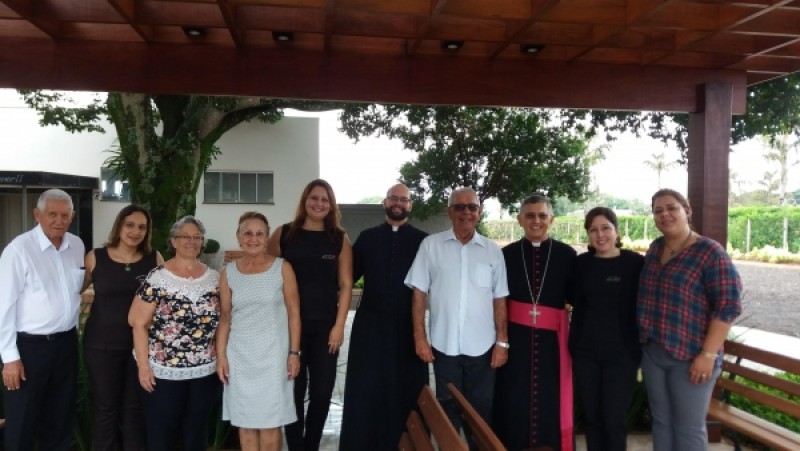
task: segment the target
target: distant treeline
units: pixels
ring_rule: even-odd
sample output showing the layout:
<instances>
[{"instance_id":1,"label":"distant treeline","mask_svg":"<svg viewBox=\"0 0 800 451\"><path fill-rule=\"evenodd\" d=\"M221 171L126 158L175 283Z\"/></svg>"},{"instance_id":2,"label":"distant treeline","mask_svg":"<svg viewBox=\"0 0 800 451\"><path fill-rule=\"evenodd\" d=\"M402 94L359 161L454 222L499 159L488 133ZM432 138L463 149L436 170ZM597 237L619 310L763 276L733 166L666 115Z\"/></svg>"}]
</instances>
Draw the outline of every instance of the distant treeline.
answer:
<instances>
[{"instance_id":1,"label":"distant treeline","mask_svg":"<svg viewBox=\"0 0 800 451\"><path fill-rule=\"evenodd\" d=\"M780 249L784 244L784 223L786 223L786 241L789 252L800 253L800 207L786 207L738 207L729 209L728 226L728 242L731 247L744 252L769 245ZM661 235L655 226L652 215L645 216L622 216L618 218L621 235L633 241L642 240L651 240ZM550 235L558 240L573 244L587 244L587 236L583 226L584 218L573 216L558 216L550 229ZM483 221L482 228L483 232L493 239L508 241L519 239L523 234L515 219ZM747 241L748 220L750 224L750 242L748 250Z\"/></svg>"}]
</instances>

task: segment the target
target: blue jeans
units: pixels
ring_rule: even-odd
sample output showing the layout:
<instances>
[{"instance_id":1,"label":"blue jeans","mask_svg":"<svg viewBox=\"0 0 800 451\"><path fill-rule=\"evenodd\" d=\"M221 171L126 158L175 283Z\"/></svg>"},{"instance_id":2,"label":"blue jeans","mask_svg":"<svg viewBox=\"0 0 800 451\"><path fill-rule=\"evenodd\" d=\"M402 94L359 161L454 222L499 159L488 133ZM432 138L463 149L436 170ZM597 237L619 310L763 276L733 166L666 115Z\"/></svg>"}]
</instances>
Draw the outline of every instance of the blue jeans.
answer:
<instances>
[{"instance_id":1,"label":"blue jeans","mask_svg":"<svg viewBox=\"0 0 800 451\"><path fill-rule=\"evenodd\" d=\"M457 431L461 431L462 418L457 404L447 388L447 383L453 383L475 409L483 419L489 422L492 408L495 376L495 370L491 366L492 346L489 351L479 356L469 356L465 355L449 356L433 348L434 360L433 364L436 383L436 396Z\"/></svg>"},{"instance_id":2,"label":"blue jeans","mask_svg":"<svg viewBox=\"0 0 800 451\"><path fill-rule=\"evenodd\" d=\"M691 384L689 371L692 361L683 361L675 359L659 344L651 342L643 345L643 356L641 365L644 376L652 419L652 430L654 451L705 451L708 447L708 441L706 425L706 417L715 381L721 372L721 359L717 359L711 376L705 383Z\"/></svg>"}]
</instances>

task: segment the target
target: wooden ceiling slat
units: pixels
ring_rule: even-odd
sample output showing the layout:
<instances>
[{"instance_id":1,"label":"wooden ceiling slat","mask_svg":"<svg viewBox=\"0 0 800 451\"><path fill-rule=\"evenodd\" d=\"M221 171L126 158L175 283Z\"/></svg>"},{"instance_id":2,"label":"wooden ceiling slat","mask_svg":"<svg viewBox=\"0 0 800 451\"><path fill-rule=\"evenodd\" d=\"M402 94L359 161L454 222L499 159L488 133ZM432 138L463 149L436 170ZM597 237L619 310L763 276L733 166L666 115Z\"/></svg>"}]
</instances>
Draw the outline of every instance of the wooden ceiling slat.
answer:
<instances>
[{"instance_id":1,"label":"wooden ceiling slat","mask_svg":"<svg viewBox=\"0 0 800 451\"><path fill-rule=\"evenodd\" d=\"M18 19L0 19L0 37L13 38L13 37L28 38L49 38L44 32L27 21Z\"/></svg>"},{"instance_id":2,"label":"wooden ceiling slat","mask_svg":"<svg viewBox=\"0 0 800 451\"><path fill-rule=\"evenodd\" d=\"M338 11L334 19L334 31L336 35L356 36L396 37L413 38L416 36L416 30L417 20L414 16L385 14L379 14L349 11Z\"/></svg>"},{"instance_id":3,"label":"wooden ceiling slat","mask_svg":"<svg viewBox=\"0 0 800 451\"><path fill-rule=\"evenodd\" d=\"M325 15L323 10L270 7L238 6L237 11L237 18L239 26L244 30L251 30L255 29L285 31L320 33L324 33Z\"/></svg>"},{"instance_id":4,"label":"wooden ceiling slat","mask_svg":"<svg viewBox=\"0 0 800 451\"><path fill-rule=\"evenodd\" d=\"M379 13L387 13L421 15L429 14L430 10L430 0L381 0L377 1L373 0L337 0L337 8L345 10L348 9L365 11Z\"/></svg>"},{"instance_id":5,"label":"wooden ceiling slat","mask_svg":"<svg viewBox=\"0 0 800 451\"><path fill-rule=\"evenodd\" d=\"M19 17L28 21L34 26L39 29L45 34L51 38L57 38L60 33L60 23L51 10L45 8L45 5L38 4L33 0L3 0L6 6L20 16Z\"/></svg>"},{"instance_id":6,"label":"wooden ceiling slat","mask_svg":"<svg viewBox=\"0 0 800 451\"><path fill-rule=\"evenodd\" d=\"M530 1L512 0L492 0L492 18L508 20L527 20L532 14ZM451 1L444 6L441 10L441 14L480 18L485 18L486 0L461 0L457 1Z\"/></svg>"},{"instance_id":7,"label":"wooden ceiling slat","mask_svg":"<svg viewBox=\"0 0 800 451\"><path fill-rule=\"evenodd\" d=\"M237 23L235 7L231 5L228 0L217 0L217 5L224 20L232 39L238 48L243 44L242 32Z\"/></svg>"},{"instance_id":8,"label":"wooden ceiling slat","mask_svg":"<svg viewBox=\"0 0 800 451\"><path fill-rule=\"evenodd\" d=\"M773 14L760 16L738 26L732 29L735 31L745 33L753 33L771 35L800 36L800 8L796 9L790 9L789 8L776 10Z\"/></svg>"},{"instance_id":9,"label":"wooden ceiling slat","mask_svg":"<svg viewBox=\"0 0 800 451\"><path fill-rule=\"evenodd\" d=\"M136 3L137 22L149 25L189 26L208 27L227 27L226 23L218 5L209 3L184 3L160 1L145 1Z\"/></svg>"},{"instance_id":10,"label":"wooden ceiling slat","mask_svg":"<svg viewBox=\"0 0 800 451\"><path fill-rule=\"evenodd\" d=\"M128 24L143 40L148 41L152 40L153 33L152 26L141 24L137 21L135 0L108 0L109 4L113 7Z\"/></svg>"}]
</instances>

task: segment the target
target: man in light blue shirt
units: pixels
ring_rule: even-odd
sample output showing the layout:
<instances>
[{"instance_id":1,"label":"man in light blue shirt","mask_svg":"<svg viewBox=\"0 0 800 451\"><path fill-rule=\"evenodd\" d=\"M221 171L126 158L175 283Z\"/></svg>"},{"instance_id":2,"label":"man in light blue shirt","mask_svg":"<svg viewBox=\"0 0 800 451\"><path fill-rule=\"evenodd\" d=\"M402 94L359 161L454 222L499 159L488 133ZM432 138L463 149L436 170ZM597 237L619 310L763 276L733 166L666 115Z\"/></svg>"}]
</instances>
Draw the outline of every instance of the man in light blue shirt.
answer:
<instances>
[{"instance_id":1,"label":"man in light blue shirt","mask_svg":"<svg viewBox=\"0 0 800 451\"><path fill-rule=\"evenodd\" d=\"M416 353L424 362L433 363L436 382L436 395L457 430L461 428L461 418L456 404L445 385L453 383L488 423L491 410L494 382L494 369L506 364L508 348L506 304L505 298L508 294L505 265L501 250L495 243L477 233L476 226L482 212L475 191L470 188L458 188L451 193L448 204L448 212L453 228L447 231L427 237L422 243L405 281L414 291L412 311ZM424 321L427 304L430 308L430 342L426 335Z\"/></svg>"},{"instance_id":2,"label":"man in light blue shirt","mask_svg":"<svg viewBox=\"0 0 800 451\"><path fill-rule=\"evenodd\" d=\"M0 259L0 356L3 362L4 406L6 419L5 436L5 450L33 450L36 442L41 450L69 450L75 414L77 391L78 356L77 326L80 302L80 293L84 279L83 261L84 245L78 237L67 232L74 215L72 200L66 192L52 188L41 194L33 213L39 225L15 238L4 250Z\"/></svg>"}]
</instances>

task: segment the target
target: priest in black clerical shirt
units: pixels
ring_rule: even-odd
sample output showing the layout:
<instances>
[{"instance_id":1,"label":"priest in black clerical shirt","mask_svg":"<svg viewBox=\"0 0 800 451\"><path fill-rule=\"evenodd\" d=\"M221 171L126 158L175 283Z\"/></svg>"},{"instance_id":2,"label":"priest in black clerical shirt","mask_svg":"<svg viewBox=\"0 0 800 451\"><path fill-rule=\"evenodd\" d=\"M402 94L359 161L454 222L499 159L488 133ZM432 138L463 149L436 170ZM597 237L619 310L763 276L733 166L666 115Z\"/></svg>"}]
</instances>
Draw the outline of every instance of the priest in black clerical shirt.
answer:
<instances>
[{"instance_id":1,"label":"priest in black clerical shirt","mask_svg":"<svg viewBox=\"0 0 800 451\"><path fill-rule=\"evenodd\" d=\"M567 348L568 330L568 317L565 307L572 295L572 283L576 252L572 247L548 237L548 229L553 221L552 205L547 197L533 194L522 202L518 219L525 236L503 248L508 280L508 340L510 345L507 364L497 370L493 411L493 428L504 445L510 450L549 448L555 451L573 451L573 411L571 366Z\"/></svg>"},{"instance_id":2,"label":"priest in black clerical shirt","mask_svg":"<svg viewBox=\"0 0 800 451\"><path fill-rule=\"evenodd\" d=\"M353 281L364 276L364 292L352 325L345 386L344 407L339 449L349 451L370 450L396 450L409 412L415 407L417 398L423 386L428 383L428 365L417 357L413 338L411 311L413 291L404 284L404 279L414 259L420 244L428 234L406 223L412 207L409 190L405 185L397 184L390 188L383 202L387 220L381 225L362 231L353 247Z\"/></svg>"}]
</instances>

